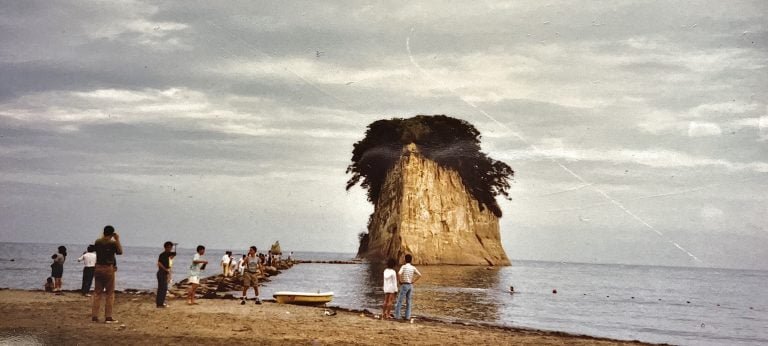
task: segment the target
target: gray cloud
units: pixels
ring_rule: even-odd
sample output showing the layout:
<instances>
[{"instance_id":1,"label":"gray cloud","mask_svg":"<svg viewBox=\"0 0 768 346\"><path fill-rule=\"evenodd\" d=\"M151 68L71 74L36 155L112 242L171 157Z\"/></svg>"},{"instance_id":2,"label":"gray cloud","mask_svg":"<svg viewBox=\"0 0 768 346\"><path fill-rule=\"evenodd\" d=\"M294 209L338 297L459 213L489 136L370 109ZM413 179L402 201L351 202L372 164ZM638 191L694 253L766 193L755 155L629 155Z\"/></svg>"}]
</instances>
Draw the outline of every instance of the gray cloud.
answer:
<instances>
[{"instance_id":1,"label":"gray cloud","mask_svg":"<svg viewBox=\"0 0 768 346\"><path fill-rule=\"evenodd\" d=\"M133 245L154 245L157 231L215 247L235 246L245 231L263 245L279 238L286 248L351 252L371 210L361 190L343 190L353 143L362 138L366 126L377 119L425 114L448 114L470 121L482 131L484 151L509 163L517 172L511 202L504 202L503 243L512 258L681 265L697 265L668 242L678 242L711 266L765 268L766 263L755 256L766 242L765 197L757 193L766 185L768 104L766 85L766 6L763 2L647 3L620 1L609 5L499 1L446 6L443 2L360 4L230 2L225 6L205 2L151 3L136 0L117 3L45 2L27 1L6 4L0 16L0 191L6 199L0 205L0 241L29 241L42 238L41 230L56 227L63 231L50 241L89 241L102 223L114 223L135 231ZM603 191L664 234L658 237L597 192Z\"/></svg>"}]
</instances>

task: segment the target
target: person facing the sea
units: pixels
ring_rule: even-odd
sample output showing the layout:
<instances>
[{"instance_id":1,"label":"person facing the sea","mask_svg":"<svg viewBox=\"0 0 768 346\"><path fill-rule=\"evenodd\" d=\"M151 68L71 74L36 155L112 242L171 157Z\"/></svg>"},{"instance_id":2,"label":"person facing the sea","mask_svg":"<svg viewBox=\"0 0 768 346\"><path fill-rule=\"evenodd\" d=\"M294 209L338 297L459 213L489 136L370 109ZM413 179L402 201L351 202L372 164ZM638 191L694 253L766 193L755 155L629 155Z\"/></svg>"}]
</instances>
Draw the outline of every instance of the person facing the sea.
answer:
<instances>
[{"instance_id":1,"label":"person facing the sea","mask_svg":"<svg viewBox=\"0 0 768 346\"><path fill-rule=\"evenodd\" d=\"M247 291L249 287L253 287L255 295L255 304L261 304L259 297L258 281L258 277L262 272L262 267L260 259L257 255L257 246L251 246L245 259L244 266L245 264L245 270L243 274L243 290L241 298L241 306L246 304Z\"/></svg>"},{"instance_id":2,"label":"person facing the sea","mask_svg":"<svg viewBox=\"0 0 768 346\"><path fill-rule=\"evenodd\" d=\"M394 317L391 313L393 304L397 290L397 273L394 269L396 265L396 259L390 258L387 263L387 267L383 273L383 290L385 294L383 306L382 319L389 319Z\"/></svg>"},{"instance_id":3,"label":"person facing the sea","mask_svg":"<svg viewBox=\"0 0 768 346\"><path fill-rule=\"evenodd\" d=\"M83 269L83 273L81 290L83 295L89 297L89 294L93 280L96 261L95 245L88 245L87 250L76 260L79 262L83 262L84 266Z\"/></svg>"},{"instance_id":4,"label":"person facing the sea","mask_svg":"<svg viewBox=\"0 0 768 346\"><path fill-rule=\"evenodd\" d=\"M103 236L95 241L94 247L96 254L96 261L94 273L95 279L95 294L93 298L92 309L92 321L97 322L99 321L98 317L102 295L105 295L105 323L117 323L118 321L113 318L112 313L114 301L115 279L115 273L117 269L115 256L124 254L120 241L119 235L111 225L106 225L103 230Z\"/></svg>"},{"instance_id":5,"label":"person facing the sea","mask_svg":"<svg viewBox=\"0 0 768 346\"><path fill-rule=\"evenodd\" d=\"M230 251L226 251L224 255L222 256L221 261L222 273L224 277L232 276L231 275L230 268L230 264L232 252Z\"/></svg>"},{"instance_id":6,"label":"person facing the sea","mask_svg":"<svg viewBox=\"0 0 768 346\"><path fill-rule=\"evenodd\" d=\"M205 265L209 262L203 258L205 251L205 247L202 245L198 245L190 267L190 275L188 279L189 285L188 294L188 304L193 305L197 304L195 301L195 292L200 283L200 277L202 272L205 268Z\"/></svg>"},{"instance_id":7,"label":"person facing the sea","mask_svg":"<svg viewBox=\"0 0 768 346\"><path fill-rule=\"evenodd\" d=\"M232 277L236 276L236 275L238 272L237 268L238 264L237 261L234 256L230 256L229 269L229 276Z\"/></svg>"},{"instance_id":8,"label":"person facing the sea","mask_svg":"<svg viewBox=\"0 0 768 346\"><path fill-rule=\"evenodd\" d=\"M247 255L242 255L242 258L238 260L237 265L237 269L241 277L243 276L245 268L245 262Z\"/></svg>"},{"instance_id":9,"label":"person facing the sea","mask_svg":"<svg viewBox=\"0 0 768 346\"><path fill-rule=\"evenodd\" d=\"M156 296L156 308L163 308L167 307L165 300L168 289L169 279L171 272L171 258L173 243L169 241L166 241L163 246L165 250L159 255L157 263L158 270L156 274L158 285Z\"/></svg>"},{"instance_id":10,"label":"person facing the sea","mask_svg":"<svg viewBox=\"0 0 768 346\"><path fill-rule=\"evenodd\" d=\"M67 255L67 250L65 246L59 246L57 253L51 256L53 262L51 265L51 276L54 280L54 287L53 292L58 295L62 294L61 293L63 270L63 266Z\"/></svg>"},{"instance_id":11,"label":"person facing the sea","mask_svg":"<svg viewBox=\"0 0 768 346\"><path fill-rule=\"evenodd\" d=\"M413 302L413 284L421 278L421 274L416 267L411 264L412 260L412 255L406 253L405 258L406 264L402 266L398 272L401 284L395 308L395 319L400 319L402 303L403 299L407 299L405 318L408 321L411 317Z\"/></svg>"}]
</instances>

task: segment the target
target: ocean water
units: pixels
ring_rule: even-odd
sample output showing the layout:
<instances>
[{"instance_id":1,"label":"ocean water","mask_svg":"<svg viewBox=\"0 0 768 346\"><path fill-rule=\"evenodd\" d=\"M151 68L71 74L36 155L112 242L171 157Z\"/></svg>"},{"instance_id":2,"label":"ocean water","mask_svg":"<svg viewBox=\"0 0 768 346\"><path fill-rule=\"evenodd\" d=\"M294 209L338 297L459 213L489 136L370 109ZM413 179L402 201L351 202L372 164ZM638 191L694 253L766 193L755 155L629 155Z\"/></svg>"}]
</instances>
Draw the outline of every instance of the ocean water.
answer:
<instances>
[{"instance_id":1,"label":"ocean water","mask_svg":"<svg viewBox=\"0 0 768 346\"><path fill-rule=\"evenodd\" d=\"M765 289L768 278L768 271L548 262L513 260L513 266L488 270L483 267L419 266L425 277L415 285L414 317L426 316L446 320L481 322L507 326L532 328L630 340L688 345L768 345L768 294ZM379 311L383 296L381 289L383 266L373 264L299 264L274 278L261 289L261 298L269 298L276 290L335 291L332 306ZM50 257L58 245L42 244L0 243L0 287L39 289L50 272ZM156 258L162 248L125 247L125 256L118 257L118 289L132 288L152 290L155 286ZM65 264L64 289L77 289L80 285L82 266L74 260L84 251L84 245L68 245L69 256ZM174 279L182 280L195 250L180 249L175 262ZM326 260L349 260L354 254L295 252L294 257L301 259ZM206 255L213 265L222 256L223 250L208 249ZM207 272L212 275L220 270L212 265ZM509 294L509 285L514 285L516 294Z\"/></svg>"}]
</instances>

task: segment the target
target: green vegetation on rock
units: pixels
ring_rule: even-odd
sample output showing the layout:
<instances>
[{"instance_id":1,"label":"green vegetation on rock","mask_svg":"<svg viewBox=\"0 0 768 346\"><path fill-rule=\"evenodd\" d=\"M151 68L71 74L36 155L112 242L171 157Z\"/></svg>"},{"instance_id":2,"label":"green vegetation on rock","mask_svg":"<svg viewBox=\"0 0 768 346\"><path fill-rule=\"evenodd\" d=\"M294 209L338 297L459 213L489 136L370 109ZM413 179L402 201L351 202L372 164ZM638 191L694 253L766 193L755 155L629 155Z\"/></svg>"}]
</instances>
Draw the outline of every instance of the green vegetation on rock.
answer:
<instances>
[{"instance_id":1,"label":"green vegetation on rock","mask_svg":"<svg viewBox=\"0 0 768 346\"><path fill-rule=\"evenodd\" d=\"M427 158L438 163L442 167L454 170L458 172L465 187L478 202L482 209L486 207L499 218L502 213L494 197L502 195L508 199L509 182L515 172L505 163L491 158L480 151L480 133L475 127L466 121L442 115L429 116L419 115L408 119L398 118L375 121L368 126L365 138L354 144L352 162L346 170L353 175L347 182L347 190L359 183L361 187L368 190L368 200L375 205L378 201L382 186L389 171L399 159L404 146L411 143L416 144L421 154Z\"/></svg>"}]
</instances>

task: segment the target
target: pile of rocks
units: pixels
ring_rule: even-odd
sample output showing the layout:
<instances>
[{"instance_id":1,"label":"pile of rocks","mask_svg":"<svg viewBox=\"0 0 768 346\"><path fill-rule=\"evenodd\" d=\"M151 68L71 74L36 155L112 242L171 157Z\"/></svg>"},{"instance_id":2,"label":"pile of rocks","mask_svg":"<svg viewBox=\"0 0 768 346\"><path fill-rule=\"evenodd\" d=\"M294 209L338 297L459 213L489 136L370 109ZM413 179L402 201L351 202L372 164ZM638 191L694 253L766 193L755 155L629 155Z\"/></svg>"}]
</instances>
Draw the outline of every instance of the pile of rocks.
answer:
<instances>
[{"instance_id":1,"label":"pile of rocks","mask_svg":"<svg viewBox=\"0 0 768 346\"><path fill-rule=\"evenodd\" d=\"M195 290L196 296L209 299L234 299L232 292L238 291L241 292L243 288L242 282L242 278L237 272L236 275L231 277L225 277L221 274L211 276L201 279L200 285ZM264 273L258 276L260 284L270 281L269 277L276 276L282 270L291 268L296 262L284 260L277 263L277 267L273 266L265 267ZM188 279L186 278L169 288L169 297L186 297L189 286Z\"/></svg>"}]
</instances>

